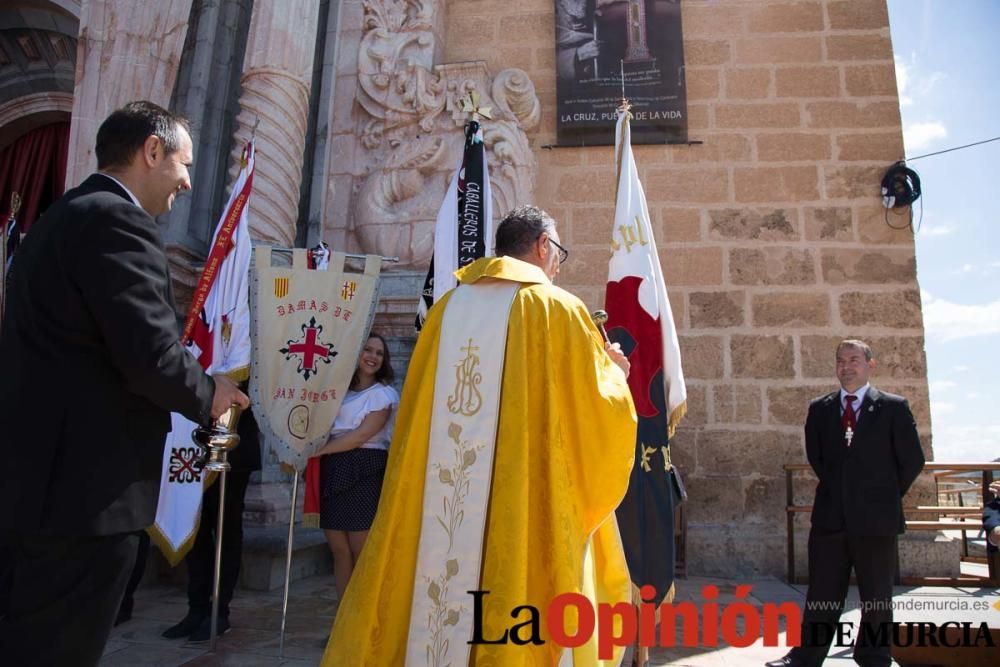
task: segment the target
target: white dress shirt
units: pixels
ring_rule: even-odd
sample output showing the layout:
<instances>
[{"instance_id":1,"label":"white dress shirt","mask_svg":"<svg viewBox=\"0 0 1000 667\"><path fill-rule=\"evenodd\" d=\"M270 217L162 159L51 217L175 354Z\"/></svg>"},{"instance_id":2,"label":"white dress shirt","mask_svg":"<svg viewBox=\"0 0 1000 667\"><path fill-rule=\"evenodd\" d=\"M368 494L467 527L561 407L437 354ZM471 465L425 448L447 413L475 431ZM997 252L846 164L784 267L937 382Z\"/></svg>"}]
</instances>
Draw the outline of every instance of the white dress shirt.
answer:
<instances>
[{"instance_id":1,"label":"white dress shirt","mask_svg":"<svg viewBox=\"0 0 1000 667\"><path fill-rule=\"evenodd\" d=\"M100 175L111 180L124 190L130 198L135 205L141 208L141 204L134 194L122 183L114 177L106 173L102 172L96 172Z\"/></svg>"}]
</instances>

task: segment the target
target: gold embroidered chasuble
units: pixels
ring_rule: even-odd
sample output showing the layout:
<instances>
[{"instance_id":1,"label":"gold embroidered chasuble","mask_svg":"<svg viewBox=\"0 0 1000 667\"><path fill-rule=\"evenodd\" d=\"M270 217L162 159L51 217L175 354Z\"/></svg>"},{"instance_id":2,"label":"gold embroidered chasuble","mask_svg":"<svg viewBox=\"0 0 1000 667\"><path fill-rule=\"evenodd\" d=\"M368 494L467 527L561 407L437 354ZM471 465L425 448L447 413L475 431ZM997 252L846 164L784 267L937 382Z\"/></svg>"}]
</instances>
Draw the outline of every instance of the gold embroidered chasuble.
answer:
<instances>
[{"instance_id":1,"label":"gold embroidered chasuble","mask_svg":"<svg viewBox=\"0 0 1000 667\"><path fill-rule=\"evenodd\" d=\"M473 645L469 664L510 667L559 664L563 649L550 638L544 616L550 600L564 592L584 593L602 603L628 602L631 598L629 577L613 512L625 494L633 459L636 416L624 375L610 360L582 301L550 283L541 269L513 258L483 258L455 273L463 285L494 279L521 283L510 310L499 417L479 590L490 592L482 598L482 637L492 641L530 618L524 609L512 619L511 610L526 604L539 610L539 635L546 643ZM452 291L432 307L409 364L378 513L338 613L322 666L404 665L420 533L431 418L435 390L449 392L453 387L434 388L443 315ZM600 665L593 644L574 651L575 665ZM584 555L589 541L592 566L589 581L584 582ZM473 595L464 595L461 613L473 613ZM565 623L567 635L576 634L570 612ZM526 625L518 631L523 639L531 634Z\"/></svg>"}]
</instances>

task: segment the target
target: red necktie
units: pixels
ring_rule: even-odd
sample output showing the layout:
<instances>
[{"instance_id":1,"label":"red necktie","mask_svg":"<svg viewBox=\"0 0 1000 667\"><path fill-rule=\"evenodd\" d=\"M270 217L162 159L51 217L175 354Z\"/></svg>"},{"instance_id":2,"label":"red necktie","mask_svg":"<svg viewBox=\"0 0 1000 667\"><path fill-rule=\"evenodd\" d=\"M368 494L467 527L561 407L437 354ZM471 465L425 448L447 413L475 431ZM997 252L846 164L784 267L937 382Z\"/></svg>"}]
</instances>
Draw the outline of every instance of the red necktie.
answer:
<instances>
[{"instance_id":1,"label":"red necktie","mask_svg":"<svg viewBox=\"0 0 1000 667\"><path fill-rule=\"evenodd\" d=\"M853 408L853 402L858 398L854 395L846 395L844 409L842 417L842 425L846 430L849 426L852 430L856 430L857 425L855 412Z\"/></svg>"}]
</instances>

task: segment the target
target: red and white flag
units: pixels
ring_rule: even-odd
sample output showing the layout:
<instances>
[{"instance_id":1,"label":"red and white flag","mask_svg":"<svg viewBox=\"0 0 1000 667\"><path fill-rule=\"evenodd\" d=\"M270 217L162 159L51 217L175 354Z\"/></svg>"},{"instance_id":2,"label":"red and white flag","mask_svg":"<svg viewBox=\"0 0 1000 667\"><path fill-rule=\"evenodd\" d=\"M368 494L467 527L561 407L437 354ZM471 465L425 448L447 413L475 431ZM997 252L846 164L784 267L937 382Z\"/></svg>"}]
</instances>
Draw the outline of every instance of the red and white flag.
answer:
<instances>
[{"instance_id":1,"label":"red and white flag","mask_svg":"<svg viewBox=\"0 0 1000 667\"><path fill-rule=\"evenodd\" d=\"M654 377L662 370L662 390L665 397L668 432L671 436L685 410L687 393L681 364L680 348L643 189L639 178L630 140L629 113L619 112L616 134L616 152L618 168L618 178L615 219L612 237L612 255L606 292L607 328L623 327L628 330L636 345L630 352L630 386L635 385L633 395L639 415L656 412L649 394Z\"/></svg>"},{"instance_id":2,"label":"red and white flag","mask_svg":"<svg viewBox=\"0 0 1000 667\"><path fill-rule=\"evenodd\" d=\"M251 253L248 213L254 170L254 146L251 140L243 151L241 168L225 210L217 226L203 271L196 286L182 336L182 341L209 374L226 374L237 382L248 380L251 360L249 297L249 273ZM199 425L174 412L164 452L159 502L155 522L150 532L172 566L178 564L192 545L200 517L202 496L207 476L195 463L201 452L192 442L191 433Z\"/></svg>"},{"instance_id":3,"label":"red and white flag","mask_svg":"<svg viewBox=\"0 0 1000 667\"><path fill-rule=\"evenodd\" d=\"M679 474L670 461L670 442L676 426L686 411L686 390L681 363L680 349L645 198L631 147L628 110L621 109L615 134L618 171L617 199L605 303L608 319L606 326L609 339L621 345L631 364L628 382L638 417L635 460L627 492L616 512L622 541L632 580L637 586L649 584L655 588L655 604L672 599L674 563L674 508L684 497Z\"/></svg>"}]
</instances>

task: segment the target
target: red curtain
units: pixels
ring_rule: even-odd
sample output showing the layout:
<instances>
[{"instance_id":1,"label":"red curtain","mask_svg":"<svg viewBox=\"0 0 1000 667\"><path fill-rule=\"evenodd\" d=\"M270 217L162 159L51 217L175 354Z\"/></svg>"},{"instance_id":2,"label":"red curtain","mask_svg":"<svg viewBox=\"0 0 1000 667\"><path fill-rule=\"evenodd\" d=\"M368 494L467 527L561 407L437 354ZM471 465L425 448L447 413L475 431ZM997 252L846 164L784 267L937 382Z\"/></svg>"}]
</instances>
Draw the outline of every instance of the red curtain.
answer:
<instances>
[{"instance_id":1,"label":"red curtain","mask_svg":"<svg viewBox=\"0 0 1000 667\"><path fill-rule=\"evenodd\" d=\"M25 233L43 212L63 194L66 177L70 122L59 122L37 128L25 134L0 152L0 220L7 221L12 192L18 192L22 201L17 218L21 232Z\"/></svg>"}]
</instances>

